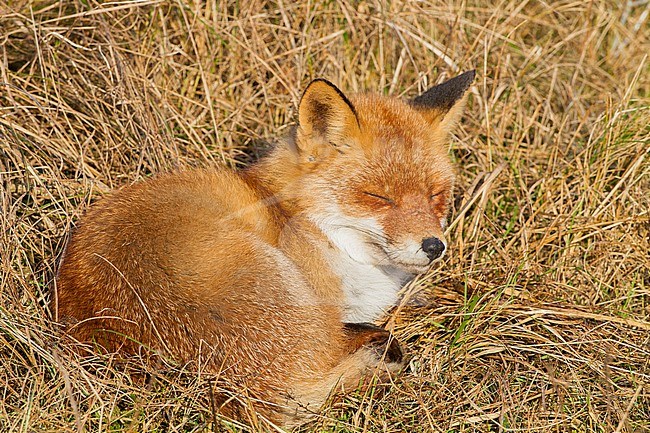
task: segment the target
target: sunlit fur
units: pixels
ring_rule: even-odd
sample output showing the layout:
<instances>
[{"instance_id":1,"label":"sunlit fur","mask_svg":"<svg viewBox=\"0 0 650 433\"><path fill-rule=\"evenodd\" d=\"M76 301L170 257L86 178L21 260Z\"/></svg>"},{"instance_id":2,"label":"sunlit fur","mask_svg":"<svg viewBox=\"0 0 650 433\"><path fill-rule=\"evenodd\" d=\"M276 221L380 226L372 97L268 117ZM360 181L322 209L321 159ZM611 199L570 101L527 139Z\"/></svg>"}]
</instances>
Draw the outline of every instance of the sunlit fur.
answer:
<instances>
[{"instance_id":1,"label":"sunlit fur","mask_svg":"<svg viewBox=\"0 0 650 433\"><path fill-rule=\"evenodd\" d=\"M141 351L141 346L183 362L199 363L236 389L270 404L256 403L255 408L282 425L297 424L319 408L335 387L354 389L374 372L396 372L403 364L401 353L388 332L367 326L344 326L344 322L367 322L377 320L398 301L398 290L415 274L426 270L431 263L420 247L422 240L431 237L442 239L454 176L447 152L447 132L460 115L463 94L453 96L453 109L441 113L439 107L415 108L402 100L371 95L356 95L347 100L334 86L322 80L311 83L299 105L299 124L294 134L281 141L270 155L244 171L208 170L164 175L124 189L95 204L81 220L66 249L60 267L53 301L59 320L67 326L67 334L83 341L93 340L107 350Z\"/></svg>"}]
</instances>

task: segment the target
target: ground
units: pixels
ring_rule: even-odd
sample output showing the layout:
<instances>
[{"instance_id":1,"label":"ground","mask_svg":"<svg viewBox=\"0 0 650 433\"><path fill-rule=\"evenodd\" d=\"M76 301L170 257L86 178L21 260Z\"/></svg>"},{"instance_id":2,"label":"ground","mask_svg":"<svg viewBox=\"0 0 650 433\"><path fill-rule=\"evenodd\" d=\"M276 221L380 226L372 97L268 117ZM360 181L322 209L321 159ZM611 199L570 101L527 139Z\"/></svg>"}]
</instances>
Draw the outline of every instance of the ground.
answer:
<instances>
[{"instance_id":1,"label":"ground","mask_svg":"<svg viewBox=\"0 0 650 433\"><path fill-rule=\"evenodd\" d=\"M650 111L650 1L435 0L402 2L312 1L129 0L9 1L0 6L0 431L148 431L248 431L244 427L218 420L211 406L210 377L186 373L178 365L145 366L108 355L80 355L61 342L48 305L57 264L69 232L89 205L111 190L165 171L198 166L241 166L253 160L295 121L298 97L310 79L325 77L347 92L367 90L408 97L465 70L477 69L465 116L450 145L459 178L449 232L450 252L442 264L407 287L404 301L385 322L403 344L410 360L407 370L392 382L333 401L304 431L353 432L650 432ZM272 428L253 418L254 429Z\"/></svg>"}]
</instances>

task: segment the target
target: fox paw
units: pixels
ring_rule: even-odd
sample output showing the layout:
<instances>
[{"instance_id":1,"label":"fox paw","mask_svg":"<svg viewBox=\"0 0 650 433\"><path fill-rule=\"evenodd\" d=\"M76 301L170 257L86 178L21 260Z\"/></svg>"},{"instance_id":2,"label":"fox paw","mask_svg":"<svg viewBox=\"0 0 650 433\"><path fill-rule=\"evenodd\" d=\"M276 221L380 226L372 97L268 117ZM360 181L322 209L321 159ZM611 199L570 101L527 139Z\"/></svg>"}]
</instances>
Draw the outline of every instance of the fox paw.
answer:
<instances>
[{"instance_id":1,"label":"fox paw","mask_svg":"<svg viewBox=\"0 0 650 433\"><path fill-rule=\"evenodd\" d=\"M344 326L345 331L349 338L349 348L351 353L355 352L362 347L366 347L372 349L381 360L382 358L386 364L397 364L402 365L404 362L404 355L399 343L389 331L369 323L346 323Z\"/></svg>"}]
</instances>

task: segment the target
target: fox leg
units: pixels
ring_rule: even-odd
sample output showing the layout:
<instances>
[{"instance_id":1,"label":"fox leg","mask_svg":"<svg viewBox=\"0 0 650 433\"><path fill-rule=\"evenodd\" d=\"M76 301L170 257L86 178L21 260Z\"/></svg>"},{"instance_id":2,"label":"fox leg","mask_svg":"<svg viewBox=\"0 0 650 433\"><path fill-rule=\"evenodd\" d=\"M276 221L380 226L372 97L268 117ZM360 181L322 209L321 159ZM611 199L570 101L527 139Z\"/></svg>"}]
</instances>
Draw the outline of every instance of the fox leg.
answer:
<instances>
[{"instance_id":1,"label":"fox leg","mask_svg":"<svg viewBox=\"0 0 650 433\"><path fill-rule=\"evenodd\" d=\"M338 389L351 390L365 387L369 385L374 377L385 379L401 370L404 365L404 357L399 344L392 334L384 329L368 323L344 323L343 328L346 346L340 361L330 370L316 375L317 379L306 380L299 384L298 390L286 402L287 409L284 413L283 424L289 426L298 425L306 420L320 409L332 392Z\"/></svg>"},{"instance_id":2,"label":"fox leg","mask_svg":"<svg viewBox=\"0 0 650 433\"><path fill-rule=\"evenodd\" d=\"M374 349L384 362L390 364L401 364L403 359L403 354L400 345L390 332L382 328L369 323L344 323L344 331L348 339L347 343L351 354L364 347Z\"/></svg>"}]
</instances>

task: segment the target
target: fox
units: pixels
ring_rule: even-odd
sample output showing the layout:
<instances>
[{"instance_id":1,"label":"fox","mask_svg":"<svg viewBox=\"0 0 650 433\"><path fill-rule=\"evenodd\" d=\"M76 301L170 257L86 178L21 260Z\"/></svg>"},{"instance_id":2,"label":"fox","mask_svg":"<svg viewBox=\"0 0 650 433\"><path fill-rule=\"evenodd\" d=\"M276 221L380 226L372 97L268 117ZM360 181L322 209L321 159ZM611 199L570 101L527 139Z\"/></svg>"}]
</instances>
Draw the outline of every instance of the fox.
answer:
<instances>
[{"instance_id":1,"label":"fox","mask_svg":"<svg viewBox=\"0 0 650 433\"><path fill-rule=\"evenodd\" d=\"M316 79L307 86L297 106L297 123L286 136L278 139L267 155L242 169L208 168L166 173L120 189L93 204L76 225L61 256L51 305L66 337L112 352L139 354L147 351L215 374L252 399L254 410L278 425L291 427L305 422L322 408L334 392L353 390L377 377L389 377L400 372L405 364L405 352L389 331L377 325L400 300L400 291L414 276L426 272L447 253L445 231L455 178L448 143L451 131L460 119L475 72L469 71L450 79L409 100L371 93L346 94L326 79ZM224 404L225 415L237 412Z\"/></svg>"}]
</instances>

